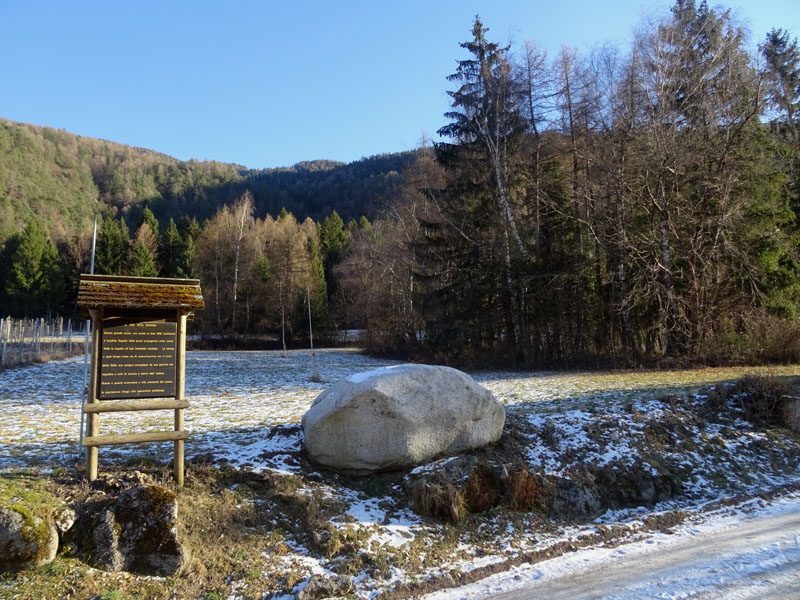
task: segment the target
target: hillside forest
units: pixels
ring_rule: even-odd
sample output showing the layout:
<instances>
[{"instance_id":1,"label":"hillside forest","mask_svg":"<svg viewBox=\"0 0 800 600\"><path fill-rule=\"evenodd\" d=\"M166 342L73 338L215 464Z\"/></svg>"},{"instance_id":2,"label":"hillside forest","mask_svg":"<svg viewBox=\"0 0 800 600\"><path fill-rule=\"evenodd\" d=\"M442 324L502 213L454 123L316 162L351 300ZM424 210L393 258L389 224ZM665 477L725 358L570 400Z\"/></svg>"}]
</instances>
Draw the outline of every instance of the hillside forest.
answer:
<instances>
[{"instance_id":1,"label":"hillside forest","mask_svg":"<svg viewBox=\"0 0 800 600\"><path fill-rule=\"evenodd\" d=\"M0 311L13 316L72 315L79 273L87 272L93 217L99 217L95 273L200 278L207 306L192 323L197 334L242 341L283 334L294 344L306 339L309 307L316 337L351 328L366 329L368 348L374 352L454 364L526 366L616 366L694 361L707 363L800 361L800 46L785 30L775 29L753 46L729 10L689 0L677 0L667 14L642 22L629 47L599 46L584 54L564 45L554 57L530 39L514 47L498 43L477 16L445 85L452 102L438 133L443 142L422 144L416 151L367 158L348 164L317 160L284 169L250 170L231 164L178 160L154 152L0 119Z\"/></svg>"}]
</instances>

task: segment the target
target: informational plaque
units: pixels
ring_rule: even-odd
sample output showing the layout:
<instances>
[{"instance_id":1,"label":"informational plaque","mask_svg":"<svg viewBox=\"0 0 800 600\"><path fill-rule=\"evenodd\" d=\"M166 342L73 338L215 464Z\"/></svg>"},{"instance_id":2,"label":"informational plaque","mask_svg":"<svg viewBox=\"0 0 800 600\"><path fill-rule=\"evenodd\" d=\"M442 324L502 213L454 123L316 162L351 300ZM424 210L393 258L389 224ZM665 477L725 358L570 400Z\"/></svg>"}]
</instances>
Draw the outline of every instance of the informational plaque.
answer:
<instances>
[{"instance_id":1,"label":"informational plaque","mask_svg":"<svg viewBox=\"0 0 800 600\"><path fill-rule=\"evenodd\" d=\"M99 400L134 398L149 398L174 397L176 389L176 368L177 322L148 321L104 328L102 332L100 359L99 390Z\"/></svg>"}]
</instances>

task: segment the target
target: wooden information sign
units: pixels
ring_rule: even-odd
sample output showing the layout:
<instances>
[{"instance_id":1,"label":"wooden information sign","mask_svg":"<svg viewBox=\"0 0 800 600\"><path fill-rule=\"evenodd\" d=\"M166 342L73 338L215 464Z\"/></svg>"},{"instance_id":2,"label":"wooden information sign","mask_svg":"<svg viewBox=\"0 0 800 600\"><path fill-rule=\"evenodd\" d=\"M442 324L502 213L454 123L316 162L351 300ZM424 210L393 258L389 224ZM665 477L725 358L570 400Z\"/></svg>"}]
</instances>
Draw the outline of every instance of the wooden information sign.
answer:
<instances>
[{"instance_id":1,"label":"wooden information sign","mask_svg":"<svg viewBox=\"0 0 800 600\"><path fill-rule=\"evenodd\" d=\"M176 371L177 323L168 322L148 321L115 326L104 326L101 338L100 355L99 400L130 398L147 398L175 396Z\"/></svg>"},{"instance_id":2,"label":"wooden information sign","mask_svg":"<svg viewBox=\"0 0 800 600\"><path fill-rule=\"evenodd\" d=\"M184 410L189 406L184 396L186 318L195 310L204 306L198 280L82 275L79 288L78 307L92 318L92 363L90 383L84 411L87 415L87 431L82 443L87 449L86 469L89 480L97 479L98 463L98 447L106 445L166 441L174 441L174 472L178 486L183 484L184 442L188 436L184 428ZM99 413L160 409L175 410L174 430L120 435L99 435Z\"/></svg>"}]
</instances>

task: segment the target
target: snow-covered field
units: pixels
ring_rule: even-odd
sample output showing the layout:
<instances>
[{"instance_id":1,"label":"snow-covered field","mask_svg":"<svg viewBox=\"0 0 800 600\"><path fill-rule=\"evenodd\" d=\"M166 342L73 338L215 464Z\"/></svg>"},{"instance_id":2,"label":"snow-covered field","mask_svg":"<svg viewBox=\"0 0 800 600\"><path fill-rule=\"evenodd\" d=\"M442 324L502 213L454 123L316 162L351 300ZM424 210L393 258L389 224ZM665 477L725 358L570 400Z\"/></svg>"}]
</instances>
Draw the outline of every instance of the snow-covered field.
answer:
<instances>
[{"instance_id":1,"label":"snow-covered field","mask_svg":"<svg viewBox=\"0 0 800 600\"><path fill-rule=\"evenodd\" d=\"M266 450L278 453L281 447L294 451L302 441L296 436L284 436L272 442L264 441L264 427L298 423L317 395L330 384L350 375L396 362L367 357L353 350L317 351L315 362L310 351L274 352L187 352L186 373L186 397L191 401L185 419L190 436L186 446L187 458L208 452L240 465ZM0 429L0 469L71 464L80 457L79 438L84 381L84 357L75 358L0 372L0 408L3 414ZM668 394L677 394L716 382L734 379L751 370L721 368L683 371L615 373L585 373L477 372L471 374L508 406L523 405L526 412L563 414L570 409L603 407L656 398ZM100 435L172 429L170 410L134 413L107 413L100 416ZM153 456L166 462L171 452L171 444L101 448L101 462L123 460L132 456ZM767 369L772 374L799 374L794 366ZM310 381L316 372L320 382ZM269 462L256 467L273 467Z\"/></svg>"},{"instance_id":2,"label":"snow-covered field","mask_svg":"<svg viewBox=\"0 0 800 600\"><path fill-rule=\"evenodd\" d=\"M263 437L264 427L298 422L318 394L329 384L351 374L391 363L372 359L353 351L317 351L316 367L320 383L310 382L315 365L310 352L287 352L286 359L280 352L188 352L186 367L186 396L191 404L185 415L185 425L190 434L186 447L187 457L212 452L218 457L228 456L235 462L242 462L248 454L243 447ZM79 438L84 381L84 357L74 357L66 360L25 367L0 373L0 405L3 417L0 433L0 468L71 464L80 457ZM150 411L135 413L108 413L100 415L100 435L172 429L172 411ZM137 456L153 456L166 461L171 452L171 444L100 448L101 463ZM282 443L292 447L301 441L283 439Z\"/></svg>"},{"instance_id":3,"label":"snow-covered field","mask_svg":"<svg viewBox=\"0 0 800 600\"><path fill-rule=\"evenodd\" d=\"M611 511L590 524L544 527L538 516L525 512L486 521L454 542L443 558L437 541L446 528L418 516L392 499L323 486L323 492L343 503L346 512L330 522L335 528L368 532L364 545L373 557L383 552L391 566L379 577L365 571L356 578L356 597L371 598L396 585L485 568L597 532L599 528L616 527L625 539L666 548L669 537L639 526L651 512L688 511L692 516L678 532L681 536L702 532L701 522L721 524L744 514L748 507L708 512L709 503L725 495L750 494L800 483L798 465L788 458L793 440L729 423L691 423L662 454L686 469L682 496L654 506ZM614 468L640 460L641 446L662 434L655 425L691 416L692 401L703 401L698 389L747 374L800 375L798 366L763 369L706 369L664 372L578 373L475 372L471 375L499 398L527 441L522 460L540 472L561 476L581 461ZM185 393L191 404L186 412L187 460L222 462L259 472L293 475L304 473L297 458L303 442L298 422L318 394L331 383L360 372L396 363L369 358L355 351L320 351L313 360L311 352L188 352ZM74 464L81 454L78 446L84 366L82 357L0 373L0 470L38 469L45 473L54 467ZM597 549L579 559L509 572L508 579L485 580L472 588L449 592L436 598L485 597L488 590L505 591L522 581L549 579L551 571L577 573L587 565L614 560L614 551ZM103 414L100 418L100 435L171 429L170 410L145 413ZM172 444L101 447L100 467L142 458L168 463L172 454ZM274 568L295 569L307 574L331 573L334 562L288 539L291 550ZM787 493L778 502L788 510L800 510L800 494ZM677 587L665 596L643 591L641 597L685 597ZM763 469L757 466L763 448L772 448ZM664 397L690 398L677 408ZM718 456L712 465L707 460L710 451ZM709 570L720 566L710 560Z\"/></svg>"}]
</instances>

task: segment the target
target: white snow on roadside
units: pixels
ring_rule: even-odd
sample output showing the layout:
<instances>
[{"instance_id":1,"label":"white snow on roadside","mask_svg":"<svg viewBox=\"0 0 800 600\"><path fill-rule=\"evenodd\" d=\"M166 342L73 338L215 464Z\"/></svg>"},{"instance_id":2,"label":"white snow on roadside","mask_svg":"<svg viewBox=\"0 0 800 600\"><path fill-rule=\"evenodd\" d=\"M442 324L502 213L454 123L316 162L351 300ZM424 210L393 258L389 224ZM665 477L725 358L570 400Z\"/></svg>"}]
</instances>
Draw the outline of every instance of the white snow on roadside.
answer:
<instances>
[{"instance_id":1,"label":"white snow on roadside","mask_svg":"<svg viewBox=\"0 0 800 600\"><path fill-rule=\"evenodd\" d=\"M785 523L788 516L796 524L800 518L800 494L794 493L768 503L756 500L745 503L734 510L726 509L707 515L702 522L688 522L678 527L670 534L656 532L641 540L614 547L588 548L535 564L526 563L467 586L434 592L423 597L427 600L461 600L487 598L497 596L511 598L514 591L538 595L552 590L565 591L569 586L559 587L558 582L571 582L575 589L568 594L542 597L599 598L619 600L656 599L676 600L691 597L736 599L770 597L770 590L784 587L800 592L800 574L796 568L800 561L800 529L783 530L773 522ZM683 546L705 538L711 538L727 532L734 533L732 543L720 543L709 558L698 553L698 560L648 572L649 558L656 554L663 557L673 555ZM593 574L613 568L622 559L634 564L633 571L625 580L617 579L606 589L600 576L586 596L580 594L580 576L591 581ZM755 530L775 529L770 536L754 534L737 535L737 531L749 523L756 525Z\"/></svg>"}]
</instances>

